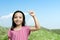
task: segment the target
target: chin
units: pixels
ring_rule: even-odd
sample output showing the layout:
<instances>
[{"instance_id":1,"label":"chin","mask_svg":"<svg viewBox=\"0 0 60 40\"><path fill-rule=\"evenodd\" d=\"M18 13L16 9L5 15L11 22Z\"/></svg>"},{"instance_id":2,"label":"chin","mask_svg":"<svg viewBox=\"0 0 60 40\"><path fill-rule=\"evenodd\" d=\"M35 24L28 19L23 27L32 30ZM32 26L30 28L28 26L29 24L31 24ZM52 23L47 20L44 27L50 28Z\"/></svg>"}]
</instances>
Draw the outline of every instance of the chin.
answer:
<instances>
[{"instance_id":1,"label":"chin","mask_svg":"<svg viewBox=\"0 0 60 40\"><path fill-rule=\"evenodd\" d=\"M20 25L20 23L16 23L16 25Z\"/></svg>"}]
</instances>

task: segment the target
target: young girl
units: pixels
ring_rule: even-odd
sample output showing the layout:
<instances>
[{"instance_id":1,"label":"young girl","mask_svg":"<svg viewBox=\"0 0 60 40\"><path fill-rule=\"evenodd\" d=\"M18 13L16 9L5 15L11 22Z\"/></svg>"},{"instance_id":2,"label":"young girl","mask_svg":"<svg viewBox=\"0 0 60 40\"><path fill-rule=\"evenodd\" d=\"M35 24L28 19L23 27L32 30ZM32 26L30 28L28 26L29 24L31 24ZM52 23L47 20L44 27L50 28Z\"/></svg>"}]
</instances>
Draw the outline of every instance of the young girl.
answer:
<instances>
[{"instance_id":1,"label":"young girl","mask_svg":"<svg viewBox=\"0 0 60 40\"><path fill-rule=\"evenodd\" d=\"M32 17L33 18L35 23L35 27L30 27L25 25L25 16L23 12L18 10L19 11L15 11L12 18L12 27L11 28L8 32L8 40L28 40L28 37L31 31L35 31L40 29L40 25L39 24L36 16L34 12L32 11L29 12L29 13Z\"/></svg>"}]
</instances>

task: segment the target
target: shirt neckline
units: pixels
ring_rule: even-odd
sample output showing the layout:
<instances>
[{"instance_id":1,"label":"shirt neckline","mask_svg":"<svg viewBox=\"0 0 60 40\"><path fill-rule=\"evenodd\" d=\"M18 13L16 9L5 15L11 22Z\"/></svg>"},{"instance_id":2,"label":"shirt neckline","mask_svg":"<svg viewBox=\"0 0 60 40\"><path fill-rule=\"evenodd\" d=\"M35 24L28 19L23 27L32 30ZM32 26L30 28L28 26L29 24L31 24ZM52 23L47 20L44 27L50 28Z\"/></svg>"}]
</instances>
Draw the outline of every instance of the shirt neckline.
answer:
<instances>
[{"instance_id":1,"label":"shirt neckline","mask_svg":"<svg viewBox=\"0 0 60 40\"><path fill-rule=\"evenodd\" d=\"M23 27L23 26L18 30L12 30L15 31L21 31Z\"/></svg>"}]
</instances>

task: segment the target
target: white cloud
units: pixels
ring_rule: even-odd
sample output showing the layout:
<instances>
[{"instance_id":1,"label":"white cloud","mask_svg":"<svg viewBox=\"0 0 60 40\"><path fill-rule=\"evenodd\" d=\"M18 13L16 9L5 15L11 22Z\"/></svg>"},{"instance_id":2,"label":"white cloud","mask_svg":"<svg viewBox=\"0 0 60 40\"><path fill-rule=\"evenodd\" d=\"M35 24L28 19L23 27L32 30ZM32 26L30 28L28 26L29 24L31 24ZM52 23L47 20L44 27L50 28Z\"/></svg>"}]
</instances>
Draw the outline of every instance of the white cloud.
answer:
<instances>
[{"instance_id":1,"label":"white cloud","mask_svg":"<svg viewBox=\"0 0 60 40\"><path fill-rule=\"evenodd\" d=\"M9 13L11 14L5 15L0 17L0 19L9 19L7 18L12 17L13 13Z\"/></svg>"},{"instance_id":2,"label":"white cloud","mask_svg":"<svg viewBox=\"0 0 60 40\"><path fill-rule=\"evenodd\" d=\"M5 19L5 18L9 19L7 18L12 17L13 13L9 13L11 14L5 15L0 17L0 19ZM27 15L29 14L25 12L24 14Z\"/></svg>"},{"instance_id":3,"label":"white cloud","mask_svg":"<svg viewBox=\"0 0 60 40\"><path fill-rule=\"evenodd\" d=\"M25 15L28 15L30 13L24 12Z\"/></svg>"},{"instance_id":4,"label":"white cloud","mask_svg":"<svg viewBox=\"0 0 60 40\"><path fill-rule=\"evenodd\" d=\"M33 18L28 18L30 19L26 20L27 23L25 24L32 26L30 25L34 25L34 23Z\"/></svg>"}]
</instances>

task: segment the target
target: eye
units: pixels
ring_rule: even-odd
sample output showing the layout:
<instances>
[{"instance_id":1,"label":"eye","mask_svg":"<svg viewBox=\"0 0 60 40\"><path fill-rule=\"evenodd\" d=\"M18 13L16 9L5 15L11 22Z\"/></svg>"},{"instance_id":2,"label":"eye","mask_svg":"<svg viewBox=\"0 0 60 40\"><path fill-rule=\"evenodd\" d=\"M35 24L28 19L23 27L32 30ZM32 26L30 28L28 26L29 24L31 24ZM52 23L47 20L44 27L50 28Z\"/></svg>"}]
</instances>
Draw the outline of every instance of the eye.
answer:
<instances>
[{"instance_id":1,"label":"eye","mask_svg":"<svg viewBox=\"0 0 60 40\"><path fill-rule=\"evenodd\" d=\"M17 18L17 16L13 17L16 18Z\"/></svg>"},{"instance_id":2,"label":"eye","mask_svg":"<svg viewBox=\"0 0 60 40\"><path fill-rule=\"evenodd\" d=\"M23 17L18 17L21 18Z\"/></svg>"}]
</instances>

